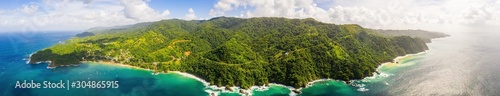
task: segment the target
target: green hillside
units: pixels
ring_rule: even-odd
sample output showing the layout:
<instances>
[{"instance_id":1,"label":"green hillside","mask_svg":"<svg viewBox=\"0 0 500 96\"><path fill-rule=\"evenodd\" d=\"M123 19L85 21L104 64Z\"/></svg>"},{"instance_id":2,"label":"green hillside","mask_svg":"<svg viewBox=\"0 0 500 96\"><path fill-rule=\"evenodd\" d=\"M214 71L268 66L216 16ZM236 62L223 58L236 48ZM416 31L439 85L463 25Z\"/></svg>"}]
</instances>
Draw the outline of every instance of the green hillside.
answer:
<instances>
[{"instance_id":1,"label":"green hillside","mask_svg":"<svg viewBox=\"0 0 500 96\"><path fill-rule=\"evenodd\" d=\"M81 61L105 61L121 63L161 71L180 71L193 74L208 81L212 84L220 86L240 86L244 88L248 88L253 85L260 85L270 83L278 83L301 88L311 81L323 78L346 80L360 79L371 75L381 63L390 61L397 56L424 51L428 48L422 40L406 36L394 37L383 37L370 30L354 24L346 25L338 25L319 22L313 19L293 19L266 17L245 19L225 17L219 17L208 20L195 20L189 21L174 19L158 21L145 26L113 30L94 32L94 36L77 37L67 40L65 44L58 44L38 52L32 55L30 63L35 63L41 61L52 61L51 66L56 66L72 64L77 64Z\"/></svg>"},{"instance_id":2,"label":"green hillside","mask_svg":"<svg viewBox=\"0 0 500 96\"><path fill-rule=\"evenodd\" d=\"M431 43L431 39L438 38L446 37L451 36L446 34L437 32L433 32L421 30L383 30L380 29L376 30L372 30L378 34L389 37L400 36L409 36L415 38L419 38L423 40L423 41L427 43Z\"/></svg>"}]
</instances>

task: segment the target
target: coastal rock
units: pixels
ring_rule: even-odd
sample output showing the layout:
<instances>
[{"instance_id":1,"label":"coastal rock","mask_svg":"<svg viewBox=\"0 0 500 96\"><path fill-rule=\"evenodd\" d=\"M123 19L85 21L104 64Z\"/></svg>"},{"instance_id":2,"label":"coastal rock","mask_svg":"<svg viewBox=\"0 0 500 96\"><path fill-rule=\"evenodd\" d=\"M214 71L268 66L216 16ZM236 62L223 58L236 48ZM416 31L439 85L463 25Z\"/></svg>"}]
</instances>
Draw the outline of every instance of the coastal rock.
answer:
<instances>
[{"instance_id":1,"label":"coastal rock","mask_svg":"<svg viewBox=\"0 0 500 96\"><path fill-rule=\"evenodd\" d=\"M210 96L216 96L215 93L210 93Z\"/></svg>"},{"instance_id":2,"label":"coastal rock","mask_svg":"<svg viewBox=\"0 0 500 96\"><path fill-rule=\"evenodd\" d=\"M231 92L235 91L231 88L226 86L225 89L230 91Z\"/></svg>"},{"instance_id":3,"label":"coastal rock","mask_svg":"<svg viewBox=\"0 0 500 96\"><path fill-rule=\"evenodd\" d=\"M240 88L239 93L243 94L247 96L250 94L246 92L242 89L241 90Z\"/></svg>"},{"instance_id":4,"label":"coastal rock","mask_svg":"<svg viewBox=\"0 0 500 96\"><path fill-rule=\"evenodd\" d=\"M291 91L297 94L301 94L301 91L300 91L296 89Z\"/></svg>"}]
</instances>

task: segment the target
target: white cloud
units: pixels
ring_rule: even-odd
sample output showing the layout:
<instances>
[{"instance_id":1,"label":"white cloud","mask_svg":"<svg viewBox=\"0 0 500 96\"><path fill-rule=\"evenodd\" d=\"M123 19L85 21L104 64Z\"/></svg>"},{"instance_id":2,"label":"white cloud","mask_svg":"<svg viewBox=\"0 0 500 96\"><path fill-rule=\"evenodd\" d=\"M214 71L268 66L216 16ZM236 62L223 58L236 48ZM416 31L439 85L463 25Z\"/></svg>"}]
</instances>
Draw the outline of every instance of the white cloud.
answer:
<instances>
[{"instance_id":1,"label":"white cloud","mask_svg":"<svg viewBox=\"0 0 500 96\"><path fill-rule=\"evenodd\" d=\"M82 1L86 4L88 4L94 1L95 0L80 0Z\"/></svg>"},{"instance_id":2,"label":"white cloud","mask_svg":"<svg viewBox=\"0 0 500 96\"><path fill-rule=\"evenodd\" d=\"M167 10L165 10L164 13L162 13L160 14L146 4L147 3L141 0L120 0L121 4L125 7L124 10L125 15L128 19L129 18L142 21L150 21L154 20L163 19L167 17L165 16L170 14L171 13Z\"/></svg>"},{"instance_id":3,"label":"white cloud","mask_svg":"<svg viewBox=\"0 0 500 96\"><path fill-rule=\"evenodd\" d=\"M164 10L162 14L160 15L162 16L166 16L170 15L170 11L168 10Z\"/></svg>"},{"instance_id":4,"label":"white cloud","mask_svg":"<svg viewBox=\"0 0 500 96\"><path fill-rule=\"evenodd\" d=\"M212 9L208 10L211 17L220 16L233 16L246 18L251 17L266 17L313 18L323 22L341 24L354 23L371 28L395 29L420 28L437 25L496 26L500 26L500 0L220 0L214 4ZM30 3L11 10L0 10L0 31L21 29L27 27L42 30L84 30L92 27L130 24L165 19L172 14L170 10L154 10L146 3L150 0L64 0L60 1L44 0L40 2ZM211 18L197 16L192 8L188 8L188 13L184 15L184 19L191 20L196 19Z\"/></svg>"},{"instance_id":5,"label":"white cloud","mask_svg":"<svg viewBox=\"0 0 500 96\"><path fill-rule=\"evenodd\" d=\"M41 30L85 30L89 28L96 27L120 25L132 24L141 22L154 21L165 19L171 14L169 10L163 10L161 13L154 10L141 0L123 0L119 1L111 0L67 0L61 1L45 0L41 2L32 2L19 8L11 10L5 10L0 13L0 31L22 31L26 29L43 31Z\"/></svg>"},{"instance_id":6,"label":"white cloud","mask_svg":"<svg viewBox=\"0 0 500 96\"><path fill-rule=\"evenodd\" d=\"M194 10L191 8L190 9L189 7L188 12L185 16L184 18L187 20L192 20L197 18L197 17Z\"/></svg>"},{"instance_id":7,"label":"white cloud","mask_svg":"<svg viewBox=\"0 0 500 96\"><path fill-rule=\"evenodd\" d=\"M495 25L500 26L500 6L500 1L496 1L494 2L490 2L482 4L478 4L471 6L468 7L462 14L464 18L464 23L471 25L479 26L490 25Z\"/></svg>"},{"instance_id":8,"label":"white cloud","mask_svg":"<svg viewBox=\"0 0 500 96\"><path fill-rule=\"evenodd\" d=\"M214 5L214 9L211 9L209 13L210 16L219 16L224 15L224 12L229 11L231 11L237 7L239 7L240 3L245 3L243 2L239 0L221 0ZM243 5L247 6L245 4Z\"/></svg>"},{"instance_id":9,"label":"white cloud","mask_svg":"<svg viewBox=\"0 0 500 96\"><path fill-rule=\"evenodd\" d=\"M37 11L38 10L38 6L34 5L23 5L22 9L20 9L21 11L22 12L26 14L31 15Z\"/></svg>"},{"instance_id":10,"label":"white cloud","mask_svg":"<svg viewBox=\"0 0 500 96\"><path fill-rule=\"evenodd\" d=\"M267 17L272 16L294 18L314 18L319 21L331 23L339 23L343 24L350 23L355 23L363 26L372 28L395 29L418 28L427 26L442 25L477 25L500 26L500 4L498 0L493 1L489 0L326 0L328 1L322 0L219 0L210 11L209 15L213 17L216 16L221 16L236 11L243 11L242 13L247 17Z\"/></svg>"}]
</instances>

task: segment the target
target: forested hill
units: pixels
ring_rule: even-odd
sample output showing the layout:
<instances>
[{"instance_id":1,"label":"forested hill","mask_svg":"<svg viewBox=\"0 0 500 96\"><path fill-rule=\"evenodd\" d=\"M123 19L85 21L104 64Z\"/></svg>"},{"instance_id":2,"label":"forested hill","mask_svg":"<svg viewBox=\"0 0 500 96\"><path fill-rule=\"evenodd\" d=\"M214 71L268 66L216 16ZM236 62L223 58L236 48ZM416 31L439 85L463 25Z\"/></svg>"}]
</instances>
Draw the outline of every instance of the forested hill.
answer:
<instances>
[{"instance_id":1,"label":"forested hill","mask_svg":"<svg viewBox=\"0 0 500 96\"><path fill-rule=\"evenodd\" d=\"M431 41L431 39L438 38L446 37L449 36L449 35L437 32L433 32L422 30L384 30L378 29L373 31L384 36L392 37L397 36L408 36L416 38L419 38L423 40L427 43L430 43Z\"/></svg>"},{"instance_id":2,"label":"forested hill","mask_svg":"<svg viewBox=\"0 0 500 96\"><path fill-rule=\"evenodd\" d=\"M428 49L422 40L406 36L394 37L385 37L378 35L372 31L355 24L345 25L338 25L319 22L313 19L292 19L269 17L243 19L241 18L220 17L207 20L195 20L189 21L174 19L158 21L142 27L127 28L119 30L110 30L110 32L95 32L94 36L77 37L67 40L65 44L57 44L49 48L41 50L32 55L30 63L35 63L41 61L52 61L51 66L56 66L72 64L77 64L81 61L109 61L161 71L180 71L193 74L208 81L212 84L220 86L240 86L244 88L248 88L253 85L259 85L271 83L276 83L299 87L305 86L309 81L325 78L344 80L360 79L371 75L381 63L390 61L395 57L407 54L421 52Z\"/></svg>"}]
</instances>

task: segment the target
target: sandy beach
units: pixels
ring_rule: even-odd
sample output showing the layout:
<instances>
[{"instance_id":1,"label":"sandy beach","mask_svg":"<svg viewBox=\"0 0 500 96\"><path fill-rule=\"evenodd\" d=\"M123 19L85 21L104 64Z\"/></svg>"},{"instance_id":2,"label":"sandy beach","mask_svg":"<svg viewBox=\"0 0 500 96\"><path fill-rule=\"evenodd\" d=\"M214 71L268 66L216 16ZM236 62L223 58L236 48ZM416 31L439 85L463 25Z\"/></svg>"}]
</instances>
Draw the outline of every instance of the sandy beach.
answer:
<instances>
[{"instance_id":1,"label":"sandy beach","mask_svg":"<svg viewBox=\"0 0 500 96\"><path fill-rule=\"evenodd\" d=\"M380 68L388 69L392 69L396 67L403 66L404 66L401 61L404 59L409 58L413 56L427 53L427 51L422 51L424 52L420 52L415 54L408 54L403 56L399 56L392 60L394 61L390 62L383 63L377 68L377 72L378 70L380 73L379 69L380 71Z\"/></svg>"},{"instance_id":2,"label":"sandy beach","mask_svg":"<svg viewBox=\"0 0 500 96\"><path fill-rule=\"evenodd\" d=\"M151 69L147 69L135 66L125 64L110 62L101 62L87 61L81 61L81 63L85 63L96 64L103 64L117 66L126 67L135 69L146 70L151 71Z\"/></svg>"},{"instance_id":3,"label":"sandy beach","mask_svg":"<svg viewBox=\"0 0 500 96\"><path fill-rule=\"evenodd\" d=\"M222 92L238 93L242 95L246 93L246 95L250 95L252 94L252 90L257 90L261 91L266 90L270 87L264 85L260 86L253 86L249 89L241 89L240 87L234 86L230 88L234 91L226 90L225 86L221 87L218 87L214 85L210 85L210 83L201 78L197 77L194 75L188 73L177 71L170 71L167 73L161 72L158 74L178 74L188 78L191 78L203 83L206 87L211 89L204 90L210 94L219 95L221 91ZM389 62L383 63L377 68L377 72L380 68L387 68L391 69L402 65L400 61L402 59L407 58L412 56L426 53L426 51L414 54L408 54L404 56L399 56L394 59L393 58L393 62ZM281 84L271 83L268 85L281 86L288 88L291 91L289 95L298 95L292 91L295 90L299 91L302 89L310 87L315 83L323 81L333 80L335 79L320 79L309 82L307 86L296 89L290 86L283 85ZM147 69L129 65L119 63L109 62L102 62L86 61L82 61L82 63L99 64L105 64L109 65L125 67L137 69L142 70L152 71L151 69ZM244 93L242 93L238 90L242 90ZM220 92L218 91L213 91L216 90L221 90Z\"/></svg>"}]
</instances>

